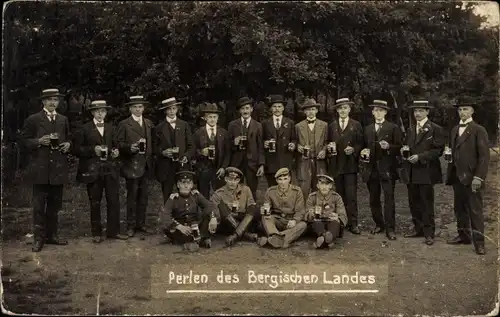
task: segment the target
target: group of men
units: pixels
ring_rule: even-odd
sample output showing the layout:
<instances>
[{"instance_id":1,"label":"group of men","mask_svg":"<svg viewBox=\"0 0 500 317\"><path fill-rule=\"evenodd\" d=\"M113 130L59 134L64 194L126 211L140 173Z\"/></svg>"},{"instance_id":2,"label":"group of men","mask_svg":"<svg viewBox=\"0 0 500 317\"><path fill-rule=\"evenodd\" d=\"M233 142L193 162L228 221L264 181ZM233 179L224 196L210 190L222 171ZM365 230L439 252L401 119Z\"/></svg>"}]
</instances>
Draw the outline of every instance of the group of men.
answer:
<instances>
[{"instance_id":1,"label":"group of men","mask_svg":"<svg viewBox=\"0 0 500 317\"><path fill-rule=\"evenodd\" d=\"M345 97L334 102L339 119L329 123L316 118L320 104L308 97L301 106L307 118L297 123L283 116L285 100L282 95L272 95L265 99L273 115L261 123L252 118L253 100L247 97L240 98L236 104L241 117L230 122L227 130L218 125L219 110L216 104L204 103L202 110L206 124L192 134L187 122L177 117L180 103L174 98L164 99L156 109L165 113L165 119L155 126L141 114L150 103L141 96L132 96L127 104L132 115L116 126L103 122L110 107L104 100L93 101L88 109L94 117L72 136L67 118L55 112L61 95L56 88L42 91L43 110L26 119L21 136L24 145L35 157L29 168L34 172L34 252L40 251L45 243L66 244L57 234L57 213L62 203L62 189L67 180L68 169L66 155L71 152L79 158L77 181L86 183L90 206L93 243L102 242L100 208L103 192L107 201L107 237L113 239L127 239L139 232L154 233L144 222L148 203L148 177L154 174L161 185L165 205L161 217L165 234L188 249L211 246L211 235L216 232L226 232L228 246L240 239L255 241L261 246L270 245L276 248L286 248L309 228L316 234L315 248L332 247L345 228L354 234L361 234L358 226L357 185L359 174L368 187L370 206L375 226L371 233L385 233L389 240L396 240L394 190L397 179L407 184L409 203L415 230L406 237L422 237L427 245L434 244L434 184L443 182L439 158L443 152L448 163L447 184L454 186L454 205L459 235L447 242L453 244L474 244L477 254L484 254L484 228L481 193L488 168L489 152L487 131L471 119L476 104L462 101L456 104L461 121L451 132L447 147L443 129L427 118L433 107L427 100L415 100L411 106L416 123L404 139L399 126L384 119L390 108L385 100L376 100L371 104L374 123L363 128L360 123L348 117L354 102ZM127 233L121 235L119 227L119 176L125 177L127 192ZM265 175L269 186L262 207L255 203L258 178ZM292 175L296 180L297 186L292 183Z\"/></svg>"}]
</instances>

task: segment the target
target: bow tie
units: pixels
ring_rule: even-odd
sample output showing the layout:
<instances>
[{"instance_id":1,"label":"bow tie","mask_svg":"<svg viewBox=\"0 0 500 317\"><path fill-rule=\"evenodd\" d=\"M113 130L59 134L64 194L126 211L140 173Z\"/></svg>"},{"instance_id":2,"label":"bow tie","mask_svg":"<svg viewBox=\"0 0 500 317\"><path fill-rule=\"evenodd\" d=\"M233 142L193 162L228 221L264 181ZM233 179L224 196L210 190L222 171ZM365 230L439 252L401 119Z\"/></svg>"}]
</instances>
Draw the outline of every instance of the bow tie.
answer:
<instances>
[{"instance_id":1,"label":"bow tie","mask_svg":"<svg viewBox=\"0 0 500 317\"><path fill-rule=\"evenodd\" d=\"M96 126L99 128L104 127L104 123L96 123Z\"/></svg>"},{"instance_id":2,"label":"bow tie","mask_svg":"<svg viewBox=\"0 0 500 317\"><path fill-rule=\"evenodd\" d=\"M459 127L463 128L467 127L468 123L464 123L466 124L459 124Z\"/></svg>"},{"instance_id":3,"label":"bow tie","mask_svg":"<svg viewBox=\"0 0 500 317\"><path fill-rule=\"evenodd\" d=\"M315 123L316 119L312 120L307 120L308 122L308 124L312 124Z\"/></svg>"},{"instance_id":4,"label":"bow tie","mask_svg":"<svg viewBox=\"0 0 500 317\"><path fill-rule=\"evenodd\" d=\"M170 121L169 120L167 121L171 124L176 124L176 120Z\"/></svg>"}]
</instances>

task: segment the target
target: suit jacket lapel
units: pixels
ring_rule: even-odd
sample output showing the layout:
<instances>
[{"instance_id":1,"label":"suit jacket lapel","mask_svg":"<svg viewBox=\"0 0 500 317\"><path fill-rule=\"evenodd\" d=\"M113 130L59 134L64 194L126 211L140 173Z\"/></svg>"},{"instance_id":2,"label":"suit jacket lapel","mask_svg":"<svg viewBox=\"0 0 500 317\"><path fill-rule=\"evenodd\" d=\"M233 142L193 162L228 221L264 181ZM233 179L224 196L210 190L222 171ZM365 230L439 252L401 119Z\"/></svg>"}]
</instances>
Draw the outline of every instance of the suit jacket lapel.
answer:
<instances>
[{"instance_id":1,"label":"suit jacket lapel","mask_svg":"<svg viewBox=\"0 0 500 317\"><path fill-rule=\"evenodd\" d=\"M457 142L456 146L458 147L462 145L467 139L471 134L471 128L472 130L471 123L469 123L460 137L457 133L457 139L456 142ZM457 127L457 132L458 134L458 129Z\"/></svg>"},{"instance_id":2,"label":"suit jacket lapel","mask_svg":"<svg viewBox=\"0 0 500 317\"><path fill-rule=\"evenodd\" d=\"M91 134L92 138L96 140L98 143L102 144L103 138L99 132L94 122L92 121L90 122ZM104 128L104 136L105 136L107 131L106 126Z\"/></svg>"},{"instance_id":3,"label":"suit jacket lapel","mask_svg":"<svg viewBox=\"0 0 500 317\"><path fill-rule=\"evenodd\" d=\"M177 143L173 146L179 146L182 142L184 136L182 132L184 130L184 122L182 122L178 119L177 118L175 129L175 143ZM167 124L169 124L168 122Z\"/></svg>"},{"instance_id":4,"label":"suit jacket lapel","mask_svg":"<svg viewBox=\"0 0 500 317\"><path fill-rule=\"evenodd\" d=\"M315 146L318 145L320 140L320 136L323 130L324 126L319 124L321 123L317 120L314 127L314 139L315 137L314 144ZM318 151L320 150L318 149L317 149Z\"/></svg>"},{"instance_id":5,"label":"suit jacket lapel","mask_svg":"<svg viewBox=\"0 0 500 317\"><path fill-rule=\"evenodd\" d=\"M52 123L49 119L44 110L43 110L38 114L40 114L42 126L43 126L47 134L52 133L53 128Z\"/></svg>"},{"instance_id":6,"label":"suit jacket lapel","mask_svg":"<svg viewBox=\"0 0 500 317\"><path fill-rule=\"evenodd\" d=\"M422 129L421 131L416 137L415 145L419 143L423 138L425 135L431 131L431 127L430 122L428 119L427 121L421 129Z\"/></svg>"},{"instance_id":7,"label":"suit jacket lapel","mask_svg":"<svg viewBox=\"0 0 500 317\"><path fill-rule=\"evenodd\" d=\"M106 144L108 144L112 146L112 125L110 124L105 124L104 133L103 139L105 140Z\"/></svg>"},{"instance_id":8,"label":"suit jacket lapel","mask_svg":"<svg viewBox=\"0 0 500 317\"><path fill-rule=\"evenodd\" d=\"M131 116L129 119L129 124L132 129L133 130L141 136L141 137L145 137L143 129L144 128L140 126L138 122L136 122ZM146 124L145 121L144 117L143 120L143 125Z\"/></svg>"},{"instance_id":9,"label":"suit jacket lapel","mask_svg":"<svg viewBox=\"0 0 500 317\"><path fill-rule=\"evenodd\" d=\"M456 126L452 128L450 138L451 138L450 142L450 146L452 150L453 148L454 150L455 146L458 136L458 126Z\"/></svg>"},{"instance_id":10,"label":"suit jacket lapel","mask_svg":"<svg viewBox=\"0 0 500 317\"><path fill-rule=\"evenodd\" d=\"M309 128L307 122L307 120L305 120L301 122L299 126L299 131L302 135L304 140L305 140L305 144L301 144L303 145L307 145L310 143L309 136Z\"/></svg>"},{"instance_id":11,"label":"suit jacket lapel","mask_svg":"<svg viewBox=\"0 0 500 317\"><path fill-rule=\"evenodd\" d=\"M224 147L224 137L221 131L221 127L217 125L216 130L217 149L218 150L219 156L221 156L223 155ZM204 132L204 133L208 135L205 127ZM224 153L224 155L228 155L228 153Z\"/></svg>"}]
</instances>

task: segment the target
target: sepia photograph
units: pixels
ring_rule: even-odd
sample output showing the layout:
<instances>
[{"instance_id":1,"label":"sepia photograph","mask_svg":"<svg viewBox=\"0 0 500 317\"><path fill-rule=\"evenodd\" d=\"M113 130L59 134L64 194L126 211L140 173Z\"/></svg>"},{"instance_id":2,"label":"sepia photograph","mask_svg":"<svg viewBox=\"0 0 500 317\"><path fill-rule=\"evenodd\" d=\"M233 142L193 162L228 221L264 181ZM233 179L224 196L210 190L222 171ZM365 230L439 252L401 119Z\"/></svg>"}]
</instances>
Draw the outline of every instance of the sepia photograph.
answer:
<instances>
[{"instance_id":1,"label":"sepia photograph","mask_svg":"<svg viewBox=\"0 0 500 317\"><path fill-rule=\"evenodd\" d=\"M495 1L167 1L11 1L3 4L3 25L1 195L1 313L11 315L206 315L443 316L498 316L500 307L500 279L499 78L500 8Z\"/></svg>"}]
</instances>

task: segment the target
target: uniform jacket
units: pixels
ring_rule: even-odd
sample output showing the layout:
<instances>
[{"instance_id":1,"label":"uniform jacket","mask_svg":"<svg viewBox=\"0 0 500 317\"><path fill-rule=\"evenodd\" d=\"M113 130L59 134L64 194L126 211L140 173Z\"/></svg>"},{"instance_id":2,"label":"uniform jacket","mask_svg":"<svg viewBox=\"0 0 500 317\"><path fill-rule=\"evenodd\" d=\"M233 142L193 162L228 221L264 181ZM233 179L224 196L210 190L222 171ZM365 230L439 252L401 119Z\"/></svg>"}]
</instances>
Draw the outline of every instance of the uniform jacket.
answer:
<instances>
[{"instance_id":1,"label":"uniform jacket","mask_svg":"<svg viewBox=\"0 0 500 317\"><path fill-rule=\"evenodd\" d=\"M70 126L67 117L58 113L55 118L54 122L50 121L44 110L30 116L25 120L24 125L20 133L20 141L30 158L27 168L28 174L28 179L34 184L46 184L59 185L68 183L68 163L67 154L57 150L51 150L50 146L39 146L38 139L45 135L52 133L59 133L59 143L67 142L71 142Z\"/></svg>"},{"instance_id":2,"label":"uniform jacket","mask_svg":"<svg viewBox=\"0 0 500 317\"><path fill-rule=\"evenodd\" d=\"M314 128L315 138L314 143L317 150L316 156L322 150L326 150L327 141L328 133L328 124L324 121L317 119ZM295 125L295 131L297 139L297 144L303 146L309 144L309 136L307 120L303 120ZM309 163L310 159L306 160L303 159L301 154L299 153L296 155L297 159L297 179L302 180L307 179L307 176L310 172L310 165ZM318 174L326 173L326 159L321 159L323 160L316 159L316 168Z\"/></svg>"},{"instance_id":3,"label":"uniform jacket","mask_svg":"<svg viewBox=\"0 0 500 317\"><path fill-rule=\"evenodd\" d=\"M341 197L337 192L331 191L325 196L317 191L310 194L309 195L306 202L306 217L308 221L312 220L314 216L309 213L310 209L316 206L321 206L323 213L322 215L326 217L330 217L332 213L337 214L344 227L347 223L347 216L345 206Z\"/></svg>"},{"instance_id":4,"label":"uniform jacket","mask_svg":"<svg viewBox=\"0 0 500 317\"><path fill-rule=\"evenodd\" d=\"M165 119L154 128L154 153L156 157L155 174L156 177L159 182L164 182L168 177L172 177L175 173L179 164L178 162L174 162L169 158L162 155L162 151L174 147L179 147L179 158L185 156L190 160L193 158L194 150L190 128L187 122L177 118L176 121L175 136L172 136L170 123L168 123ZM172 137L174 137L175 143L172 143Z\"/></svg>"},{"instance_id":5,"label":"uniform jacket","mask_svg":"<svg viewBox=\"0 0 500 317\"><path fill-rule=\"evenodd\" d=\"M421 131L417 136L415 126L408 130L407 139L405 143L410 147L410 156L416 154L419 158L417 163L411 165L407 160L403 160L402 166L401 181L407 184L433 184L442 183L442 173L440 160L444 147L444 130L438 125L428 120L423 126Z\"/></svg>"},{"instance_id":6,"label":"uniform jacket","mask_svg":"<svg viewBox=\"0 0 500 317\"><path fill-rule=\"evenodd\" d=\"M210 200L217 206L222 202L228 206L231 210L234 201L237 201L238 203L237 213L247 213L248 207L256 205L256 203L254 199L251 191L249 187L243 184L238 184L237 188L234 191L228 188L227 185L222 187L215 191Z\"/></svg>"},{"instance_id":7,"label":"uniform jacket","mask_svg":"<svg viewBox=\"0 0 500 317\"><path fill-rule=\"evenodd\" d=\"M300 187L294 185L290 185L289 189L283 193L278 187L278 185L275 185L268 188L265 194L265 198L264 202L270 203L271 207L271 213L275 215L279 215L283 218L291 220L292 218L298 222L303 220L305 212L304 200L302 191Z\"/></svg>"},{"instance_id":8,"label":"uniform jacket","mask_svg":"<svg viewBox=\"0 0 500 317\"><path fill-rule=\"evenodd\" d=\"M121 166L121 175L128 179L140 178L148 171L147 176L153 170L153 162L152 158L153 150L153 144L151 136L151 129L154 127L151 121L143 117L143 128L130 116L119 123L116 133L116 143L120 152ZM146 154L132 153L130 148L132 144L140 140L142 138L146 138Z\"/></svg>"},{"instance_id":9,"label":"uniform jacket","mask_svg":"<svg viewBox=\"0 0 500 317\"><path fill-rule=\"evenodd\" d=\"M228 127L228 131L230 138L232 155L230 161L230 166L240 167L246 155L248 165L252 170L257 170L259 166L264 165L265 161L263 143L263 135L261 123L252 118L248 126L248 133L247 137L248 141L246 150L240 150L238 146L234 145L234 139L242 134L243 128L242 120L241 117L230 122Z\"/></svg>"},{"instance_id":10,"label":"uniform jacket","mask_svg":"<svg viewBox=\"0 0 500 317\"><path fill-rule=\"evenodd\" d=\"M486 130L480 125L472 121L467 126L461 136L458 136L458 126L454 127L451 132L450 139L453 159L453 163L448 164L447 173L446 184L451 185L453 182L453 174L455 173L461 183L467 186L471 184L474 176L478 177L485 181L487 176L489 160L489 153L488 136Z\"/></svg>"},{"instance_id":11,"label":"uniform jacket","mask_svg":"<svg viewBox=\"0 0 500 317\"><path fill-rule=\"evenodd\" d=\"M400 151L402 140L402 134L400 128L395 124L386 120L385 119L378 133L375 130L375 124L371 124L366 127L364 134L365 147L370 148L370 162L363 165L362 177L364 182L367 182L373 169L375 168L382 180L398 180L398 175L397 171L398 165L398 158L400 155ZM383 150L378 142L384 140L389 143L389 149Z\"/></svg>"},{"instance_id":12,"label":"uniform jacket","mask_svg":"<svg viewBox=\"0 0 500 317\"><path fill-rule=\"evenodd\" d=\"M215 167L216 169L223 168L228 168L231 154L231 143L228 132L220 126L216 126L216 140L217 148L216 146ZM211 160L201 154L201 150L209 146L209 136L206 129L205 125L196 130L195 134L193 136L193 140L195 152L196 164L198 170L204 169L212 164Z\"/></svg>"},{"instance_id":13,"label":"uniform jacket","mask_svg":"<svg viewBox=\"0 0 500 317\"><path fill-rule=\"evenodd\" d=\"M112 124L108 123L104 123L104 135L101 136L93 120L92 120L83 125L82 129L76 133L74 143L73 152L79 159L77 174L76 178L78 182L87 183L95 182L99 177L101 175L106 175L119 180L119 158L113 159L111 156L111 152L112 148L117 148L114 138L116 130ZM107 161L101 161L94 149L96 145L107 145L108 149L108 157Z\"/></svg>"},{"instance_id":14,"label":"uniform jacket","mask_svg":"<svg viewBox=\"0 0 500 317\"><path fill-rule=\"evenodd\" d=\"M292 120L283 116L280 124L280 128L277 132L272 116L262 122L263 134L263 141L274 139L276 140L276 152L270 153L268 149L265 149L265 172L273 174L275 173L281 168L285 167L292 170L294 159L294 152L289 151L288 147L289 143L296 143L295 124Z\"/></svg>"},{"instance_id":15,"label":"uniform jacket","mask_svg":"<svg viewBox=\"0 0 500 317\"><path fill-rule=\"evenodd\" d=\"M174 198L169 198L164 206L162 220L165 228L172 229L180 223L184 225L190 222L199 221L204 217L209 217L213 211L215 216L219 218L216 212L216 206L199 193L193 194L192 193L185 197L179 195Z\"/></svg>"},{"instance_id":16,"label":"uniform jacket","mask_svg":"<svg viewBox=\"0 0 500 317\"><path fill-rule=\"evenodd\" d=\"M338 121L334 121L328 125L328 142L336 142L337 151L337 155L328 157L328 166L329 174L335 177L340 174L358 173L359 155L361 150L362 150L364 142L363 137L363 130L361 124L357 121L349 118L345 128L342 132ZM344 149L348 146L354 147L354 152L350 155L345 154Z\"/></svg>"}]
</instances>

